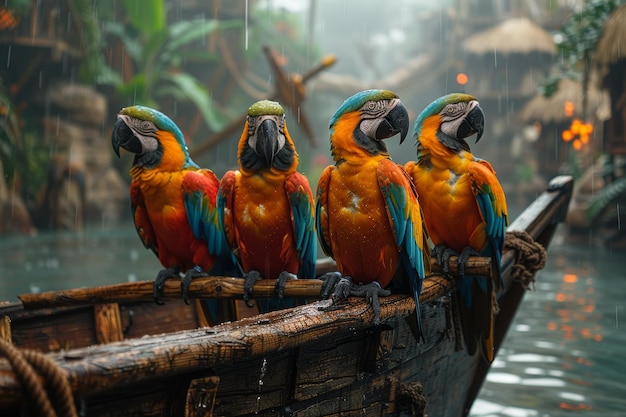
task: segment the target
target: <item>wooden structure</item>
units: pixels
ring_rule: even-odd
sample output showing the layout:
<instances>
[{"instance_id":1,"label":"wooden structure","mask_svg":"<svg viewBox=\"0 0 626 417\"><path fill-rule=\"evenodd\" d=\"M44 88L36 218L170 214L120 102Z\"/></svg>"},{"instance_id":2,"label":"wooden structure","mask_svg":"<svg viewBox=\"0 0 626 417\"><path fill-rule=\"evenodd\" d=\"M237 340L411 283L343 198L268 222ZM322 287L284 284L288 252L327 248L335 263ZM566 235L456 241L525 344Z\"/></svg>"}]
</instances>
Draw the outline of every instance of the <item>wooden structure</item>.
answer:
<instances>
[{"instance_id":1,"label":"wooden structure","mask_svg":"<svg viewBox=\"0 0 626 417\"><path fill-rule=\"evenodd\" d=\"M44 363L51 364L86 416L200 416L283 415L298 416L425 415L466 416L490 365L479 354L468 356L456 331L455 320L449 297L457 282L454 278L435 275L426 278L421 296L426 343L418 344L410 329L415 307L411 296L399 294L381 298L381 325L373 326L373 311L363 299L350 299L344 308L325 310L330 301L319 301L290 309L276 311L214 326L196 328L201 322L198 310L176 298L159 307L152 302L150 282L22 296L22 303L8 305L0 309L0 347L12 346L5 341L12 340L15 352L28 347L49 353L40 354L24 351L23 360L37 363L36 370ZM572 190L572 178L559 176L509 227L510 236L524 231L532 240L525 243L536 248L535 242L547 247L557 226L565 216ZM523 246L507 247L502 260L506 287L499 298L501 309L496 319L496 350L500 345L526 289L518 280L521 270L531 279L536 271L520 266L540 253L522 257ZM21 385L24 374L13 369L4 358L0 362L0 411L3 416L34 415L32 393ZM192 282L192 296L225 298L234 293L241 295L240 281L225 277L212 277ZM285 296L311 296L320 292L320 280L301 280L288 283ZM256 297L273 294L273 281L259 281L253 290ZM471 263L472 273L490 274L489 263L477 257ZM168 282L165 296L180 292L175 282ZM324 262L319 272L332 268L332 262ZM77 319L82 314L91 318Z\"/></svg>"},{"instance_id":2,"label":"wooden structure","mask_svg":"<svg viewBox=\"0 0 626 417\"><path fill-rule=\"evenodd\" d=\"M561 137L563 132L571 127L572 121L576 119L592 123L594 127L594 132L602 132L602 124L608 118L610 113L609 98L607 93L596 88L590 87L587 93L587 118L584 117L583 104L583 90L580 82L570 79L561 79L559 83L558 90L548 98L539 93L525 104L520 113L519 119L527 125L538 123L538 139L530 144L525 144L530 149L526 152L531 154L533 160L537 161L539 173L549 178L557 174L562 165L568 162L571 143L564 142ZM599 140L593 140L591 144L594 155L600 151ZM593 133L596 138L601 137L601 133Z\"/></svg>"},{"instance_id":3,"label":"wooden structure","mask_svg":"<svg viewBox=\"0 0 626 417\"><path fill-rule=\"evenodd\" d=\"M605 24L603 33L597 44L593 57L596 65L600 72L600 87L609 91L611 102L611 117L608 121L605 133L604 151L612 155L626 155L626 57L623 53L621 47L626 40L626 28L624 24L626 17L626 5L621 5L611 15Z\"/></svg>"}]
</instances>

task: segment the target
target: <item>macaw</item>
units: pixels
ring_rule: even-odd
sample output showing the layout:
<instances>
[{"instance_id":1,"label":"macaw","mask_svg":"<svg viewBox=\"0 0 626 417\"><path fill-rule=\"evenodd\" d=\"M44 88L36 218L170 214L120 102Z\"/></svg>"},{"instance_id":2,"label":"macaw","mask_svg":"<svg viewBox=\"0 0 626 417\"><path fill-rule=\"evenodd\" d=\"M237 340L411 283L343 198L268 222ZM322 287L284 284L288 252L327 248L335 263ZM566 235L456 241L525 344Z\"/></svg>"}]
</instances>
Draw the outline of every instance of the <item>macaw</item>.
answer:
<instances>
[{"instance_id":1,"label":"macaw","mask_svg":"<svg viewBox=\"0 0 626 417\"><path fill-rule=\"evenodd\" d=\"M316 217L318 236L324 252L335 259L341 278L334 288L332 296L334 306L350 295L365 296L374 310L374 323L378 325L380 318L379 296L388 296L392 290L412 291L416 304L417 338L424 341L419 300L423 279L430 270L430 258L417 195L411 180L403 167L392 161L383 141L400 133L400 143L405 139L409 126L409 117L406 109L396 94L386 90L366 90L347 98L330 119L330 136L331 152L335 165L326 167L319 180L316 193ZM337 276L325 276L320 277L331 282L336 281Z\"/></svg>"},{"instance_id":2,"label":"macaw","mask_svg":"<svg viewBox=\"0 0 626 417\"><path fill-rule=\"evenodd\" d=\"M449 259L451 255L458 255L459 270L461 277L457 301L459 305L464 337L468 353L474 354L479 339L487 359L492 362L494 354L494 313L497 309L496 294L502 287L500 267L508 216L505 194L490 163L473 155L465 138L477 133L476 143L481 138L484 128L484 114L477 100L472 95L455 93L438 98L424 109L415 121L413 134L417 142L417 161L408 162L405 167L412 177L418 193L429 235L434 245L433 254L446 273L449 269ZM490 256L497 267L493 280L483 277L464 276L465 264L470 255Z\"/></svg>"},{"instance_id":3,"label":"macaw","mask_svg":"<svg viewBox=\"0 0 626 417\"><path fill-rule=\"evenodd\" d=\"M250 106L238 146L239 169L226 172L221 180L218 196L219 218L231 249L236 256L245 279L244 290L244 299L248 305L255 280L277 278L276 288L280 306L282 302L285 283L288 279L315 278L315 264L317 256L317 245L315 231L313 195L307 178L298 171L298 155L293 141L286 126L284 110L279 103L263 99Z\"/></svg>"},{"instance_id":4,"label":"macaw","mask_svg":"<svg viewBox=\"0 0 626 417\"><path fill-rule=\"evenodd\" d=\"M130 187L131 204L135 228L145 247L155 253L164 269L159 272L154 282L154 296L157 303L162 304L161 297L164 284L167 279L184 273L181 283L182 296L187 301L189 284L194 277L218 274L234 273L236 264L218 220L216 197L219 185L218 177L210 169L202 169L191 160L181 130L168 116L154 109L142 106L134 106L121 109L112 131L112 146L118 157L120 147L136 155L130 170L132 180Z\"/></svg>"}]
</instances>

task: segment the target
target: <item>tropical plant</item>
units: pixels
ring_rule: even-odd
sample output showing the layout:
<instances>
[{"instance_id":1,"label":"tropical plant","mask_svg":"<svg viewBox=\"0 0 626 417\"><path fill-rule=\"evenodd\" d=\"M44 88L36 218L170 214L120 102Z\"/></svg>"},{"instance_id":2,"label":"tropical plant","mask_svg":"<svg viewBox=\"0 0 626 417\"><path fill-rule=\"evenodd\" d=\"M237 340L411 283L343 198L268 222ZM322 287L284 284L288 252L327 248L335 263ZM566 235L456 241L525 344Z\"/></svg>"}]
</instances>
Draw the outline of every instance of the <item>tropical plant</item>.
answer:
<instances>
[{"instance_id":1,"label":"tropical plant","mask_svg":"<svg viewBox=\"0 0 626 417\"><path fill-rule=\"evenodd\" d=\"M166 8L164 0L123 0L128 21L123 23L108 21L103 26L104 35L115 37L123 43L126 53L132 61L134 74L130 80L125 80L109 68L103 68L100 75L101 81L115 86L119 94L129 102L155 107L160 99L171 97L177 100L192 102L198 109L207 125L214 131L220 130L223 124L217 110L211 104L210 94L204 85L192 75L183 71L181 66L188 60L199 62L210 62L220 58L203 49L193 47L194 42L201 42L212 32L243 25L241 21L222 21L202 19L175 22L168 25L166 21Z\"/></svg>"},{"instance_id":2,"label":"tropical plant","mask_svg":"<svg viewBox=\"0 0 626 417\"><path fill-rule=\"evenodd\" d=\"M586 0L583 5L581 10L573 13L559 31L555 33L555 37L561 41L557 43L558 51L558 59L554 74L547 79L540 88L543 95L548 97L558 90L559 80L566 78L582 80L583 95L582 112L585 119L587 103L587 89L589 81L589 72L592 54L601 35L607 18L619 4L619 0Z\"/></svg>"},{"instance_id":3,"label":"tropical plant","mask_svg":"<svg viewBox=\"0 0 626 417\"><path fill-rule=\"evenodd\" d=\"M585 213L587 220L591 225L595 225L607 223L615 223L620 216L619 210L613 209L622 204L626 211L626 176L621 176L615 179L615 172L626 170L626 161L605 155L602 155L603 160L601 167L601 175L605 180L605 186L600 190L592 195L588 203Z\"/></svg>"}]
</instances>

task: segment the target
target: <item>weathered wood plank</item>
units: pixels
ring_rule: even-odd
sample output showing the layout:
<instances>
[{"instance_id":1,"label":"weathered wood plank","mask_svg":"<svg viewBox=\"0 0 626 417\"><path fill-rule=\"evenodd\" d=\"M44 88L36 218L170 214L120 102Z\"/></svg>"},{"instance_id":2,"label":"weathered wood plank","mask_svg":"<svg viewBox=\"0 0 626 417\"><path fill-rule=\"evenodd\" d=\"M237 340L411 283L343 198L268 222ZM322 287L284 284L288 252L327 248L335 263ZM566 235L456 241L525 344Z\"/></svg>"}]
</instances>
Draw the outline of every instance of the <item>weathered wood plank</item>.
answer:
<instances>
[{"instance_id":1,"label":"weathered wood plank","mask_svg":"<svg viewBox=\"0 0 626 417\"><path fill-rule=\"evenodd\" d=\"M108 343L120 341L124 339L119 307L118 303L107 303L105 304L98 304L94 306L94 324L97 343Z\"/></svg>"},{"instance_id":2,"label":"weathered wood plank","mask_svg":"<svg viewBox=\"0 0 626 417\"><path fill-rule=\"evenodd\" d=\"M0 318L0 339L2 339L10 343L12 343L11 327L11 321L9 317L5 315Z\"/></svg>"},{"instance_id":3,"label":"weathered wood plank","mask_svg":"<svg viewBox=\"0 0 626 417\"><path fill-rule=\"evenodd\" d=\"M130 283L125 283L87 288L74 289L33 294L22 294L18 296L26 309L30 309L115 302L142 301L149 301L153 299L153 281L139 281ZM190 283L189 294L191 298L243 298L243 279L230 277L217 276L196 278ZM285 288L285 297L306 297L318 299L321 291L322 281L317 279L301 279L287 281ZM468 274L487 276L491 276L491 259L482 257L472 257L468 260L466 270ZM275 298L275 280L271 279L257 281L254 285L253 293L255 298ZM165 282L163 293L163 299L180 299L180 278L173 278ZM322 271L336 270L336 264L329 258L319 261ZM452 276L457 272L456 257L451 257ZM438 269L433 259L434 271Z\"/></svg>"}]
</instances>

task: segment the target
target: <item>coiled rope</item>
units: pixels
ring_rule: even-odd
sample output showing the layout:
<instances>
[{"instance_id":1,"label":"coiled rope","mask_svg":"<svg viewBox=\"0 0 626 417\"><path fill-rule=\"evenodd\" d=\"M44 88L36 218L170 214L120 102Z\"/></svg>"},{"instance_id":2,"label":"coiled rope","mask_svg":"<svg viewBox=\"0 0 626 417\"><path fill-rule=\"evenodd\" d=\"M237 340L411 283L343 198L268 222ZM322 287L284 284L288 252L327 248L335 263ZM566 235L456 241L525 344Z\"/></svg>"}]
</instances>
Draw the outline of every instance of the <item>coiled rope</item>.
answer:
<instances>
[{"instance_id":1,"label":"coiled rope","mask_svg":"<svg viewBox=\"0 0 626 417\"><path fill-rule=\"evenodd\" d=\"M513 278L519 282L525 289L529 289L535 282L535 275L538 270L544 268L547 259L547 255L544 247L533 239L526 231L514 231L507 232L505 240L505 247L516 251L515 262L511 268L511 274Z\"/></svg>"},{"instance_id":2,"label":"coiled rope","mask_svg":"<svg viewBox=\"0 0 626 417\"><path fill-rule=\"evenodd\" d=\"M19 349L5 339L0 339L0 354L7 359L23 389L25 395L29 398L41 417L78 417L71 389L66 373L53 361L41 353L33 350Z\"/></svg>"}]
</instances>

